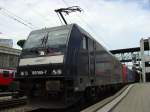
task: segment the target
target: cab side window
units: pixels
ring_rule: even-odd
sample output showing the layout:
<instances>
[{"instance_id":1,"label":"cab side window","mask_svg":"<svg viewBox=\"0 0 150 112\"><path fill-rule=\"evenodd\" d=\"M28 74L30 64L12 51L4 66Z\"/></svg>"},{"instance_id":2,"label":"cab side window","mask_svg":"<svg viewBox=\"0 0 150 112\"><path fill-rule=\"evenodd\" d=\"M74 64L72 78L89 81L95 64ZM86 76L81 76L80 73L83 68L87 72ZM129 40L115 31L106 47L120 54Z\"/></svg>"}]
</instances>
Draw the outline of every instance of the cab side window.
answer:
<instances>
[{"instance_id":1,"label":"cab side window","mask_svg":"<svg viewBox=\"0 0 150 112\"><path fill-rule=\"evenodd\" d=\"M84 35L83 37L82 44L82 48L86 50L88 49L88 45L87 44L88 42L86 37Z\"/></svg>"}]
</instances>

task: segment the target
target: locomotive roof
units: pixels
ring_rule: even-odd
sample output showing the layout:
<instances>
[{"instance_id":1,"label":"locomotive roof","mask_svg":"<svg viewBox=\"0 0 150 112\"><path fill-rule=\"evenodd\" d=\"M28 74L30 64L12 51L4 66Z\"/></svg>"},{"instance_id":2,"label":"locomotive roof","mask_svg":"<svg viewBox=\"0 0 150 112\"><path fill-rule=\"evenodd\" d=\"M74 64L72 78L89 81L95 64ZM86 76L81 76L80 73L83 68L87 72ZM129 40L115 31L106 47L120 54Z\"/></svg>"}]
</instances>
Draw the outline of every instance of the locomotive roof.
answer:
<instances>
[{"instance_id":1,"label":"locomotive roof","mask_svg":"<svg viewBox=\"0 0 150 112\"><path fill-rule=\"evenodd\" d=\"M48 31L62 29L67 28L71 29L73 25L74 24L68 24L70 25L65 25L53 27L47 28L46 27L44 28L32 31L31 33L43 31Z\"/></svg>"},{"instance_id":2,"label":"locomotive roof","mask_svg":"<svg viewBox=\"0 0 150 112\"><path fill-rule=\"evenodd\" d=\"M44 28L32 31L31 33L38 32L49 31L54 30L63 29L67 28L71 30L73 27L77 27L80 31L82 33L95 40L96 39L92 38L92 36L78 25L74 23L72 24L65 25L53 27L48 28Z\"/></svg>"},{"instance_id":3,"label":"locomotive roof","mask_svg":"<svg viewBox=\"0 0 150 112\"><path fill-rule=\"evenodd\" d=\"M86 36L87 36L93 40L97 41L91 36L91 35L78 25L74 23L72 24L71 24L59 26L47 28L44 28L32 31L30 34L33 33L37 32L41 32L45 31L46 32L54 30L64 29L68 28L70 30L74 29L73 28L73 27L78 28L80 32L84 34Z\"/></svg>"}]
</instances>

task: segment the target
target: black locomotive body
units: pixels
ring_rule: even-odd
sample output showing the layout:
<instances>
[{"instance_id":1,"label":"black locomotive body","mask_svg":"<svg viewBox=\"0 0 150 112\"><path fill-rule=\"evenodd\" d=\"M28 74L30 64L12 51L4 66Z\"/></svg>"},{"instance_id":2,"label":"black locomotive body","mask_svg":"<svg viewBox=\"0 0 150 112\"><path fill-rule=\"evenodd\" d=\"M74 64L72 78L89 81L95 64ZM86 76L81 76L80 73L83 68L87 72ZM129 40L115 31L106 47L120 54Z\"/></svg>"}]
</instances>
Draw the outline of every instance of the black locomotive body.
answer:
<instances>
[{"instance_id":1,"label":"black locomotive body","mask_svg":"<svg viewBox=\"0 0 150 112\"><path fill-rule=\"evenodd\" d=\"M50 108L50 106L54 106L49 102L55 103L63 107L70 105L80 100L83 96L89 98L100 94L99 89L103 86L115 85L123 83L122 74L122 66L120 62L109 52L100 44L89 34L84 30L75 24L66 25L57 27L38 30L31 32L25 44L21 54L19 64L17 70L16 80L20 81L20 95L27 95L30 99L29 103L36 104L42 108Z\"/></svg>"}]
</instances>

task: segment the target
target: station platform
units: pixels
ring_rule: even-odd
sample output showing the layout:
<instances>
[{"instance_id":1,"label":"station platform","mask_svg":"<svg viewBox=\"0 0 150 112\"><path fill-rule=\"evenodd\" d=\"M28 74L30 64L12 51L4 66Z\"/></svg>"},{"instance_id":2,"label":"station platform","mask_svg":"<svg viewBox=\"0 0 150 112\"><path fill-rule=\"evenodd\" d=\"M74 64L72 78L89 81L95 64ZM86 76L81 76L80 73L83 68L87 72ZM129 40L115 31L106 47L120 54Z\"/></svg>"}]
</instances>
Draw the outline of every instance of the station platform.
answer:
<instances>
[{"instance_id":1,"label":"station platform","mask_svg":"<svg viewBox=\"0 0 150 112\"><path fill-rule=\"evenodd\" d=\"M111 96L114 98L107 98L106 100L99 102L96 104L82 111L83 112L150 112L150 83L135 83L137 84L132 84L125 88L126 89L121 90L122 92L116 94L118 95ZM103 104L104 102L108 102L104 104Z\"/></svg>"},{"instance_id":2,"label":"station platform","mask_svg":"<svg viewBox=\"0 0 150 112\"><path fill-rule=\"evenodd\" d=\"M145 83L143 84L134 84L132 88L131 88L126 96L109 112L150 112L150 83Z\"/></svg>"}]
</instances>

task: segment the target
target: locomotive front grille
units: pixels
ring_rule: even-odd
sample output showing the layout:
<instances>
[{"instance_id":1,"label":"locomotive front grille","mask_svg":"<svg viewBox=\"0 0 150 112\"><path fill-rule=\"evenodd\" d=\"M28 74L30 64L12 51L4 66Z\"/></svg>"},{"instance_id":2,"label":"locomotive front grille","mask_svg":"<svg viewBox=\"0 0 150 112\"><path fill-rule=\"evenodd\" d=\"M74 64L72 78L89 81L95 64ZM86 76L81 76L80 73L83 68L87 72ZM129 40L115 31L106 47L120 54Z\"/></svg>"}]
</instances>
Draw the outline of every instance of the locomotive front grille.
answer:
<instances>
[{"instance_id":1,"label":"locomotive front grille","mask_svg":"<svg viewBox=\"0 0 150 112\"><path fill-rule=\"evenodd\" d=\"M50 92L51 91L61 91L62 87L62 85L61 81L57 80L53 80L49 81L46 81L46 90Z\"/></svg>"}]
</instances>

